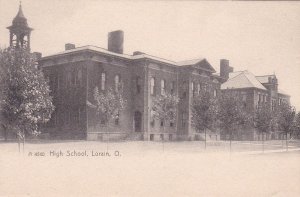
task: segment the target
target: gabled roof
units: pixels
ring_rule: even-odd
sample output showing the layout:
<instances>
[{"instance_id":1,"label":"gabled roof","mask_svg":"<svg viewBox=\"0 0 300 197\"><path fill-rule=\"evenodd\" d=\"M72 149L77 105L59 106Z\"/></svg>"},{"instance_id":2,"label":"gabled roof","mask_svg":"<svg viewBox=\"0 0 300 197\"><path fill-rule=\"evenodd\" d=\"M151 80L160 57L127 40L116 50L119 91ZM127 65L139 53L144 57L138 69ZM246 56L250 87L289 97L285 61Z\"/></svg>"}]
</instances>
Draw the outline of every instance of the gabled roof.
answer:
<instances>
[{"instance_id":1,"label":"gabled roof","mask_svg":"<svg viewBox=\"0 0 300 197\"><path fill-rule=\"evenodd\" d=\"M256 78L253 74L246 70L246 71L235 72L226 82L221 85L221 89L233 89L250 88L255 88L265 90L267 90Z\"/></svg>"},{"instance_id":2,"label":"gabled roof","mask_svg":"<svg viewBox=\"0 0 300 197\"><path fill-rule=\"evenodd\" d=\"M183 66L194 65L204 60L206 58L198 58L196 59L188 60L177 62L178 67L179 66Z\"/></svg>"},{"instance_id":3,"label":"gabled roof","mask_svg":"<svg viewBox=\"0 0 300 197\"><path fill-rule=\"evenodd\" d=\"M215 70L208 61L204 58L200 58L196 59L188 60L177 62L177 66L192 66L196 68L207 70L207 71L215 73L216 72Z\"/></svg>"}]
</instances>

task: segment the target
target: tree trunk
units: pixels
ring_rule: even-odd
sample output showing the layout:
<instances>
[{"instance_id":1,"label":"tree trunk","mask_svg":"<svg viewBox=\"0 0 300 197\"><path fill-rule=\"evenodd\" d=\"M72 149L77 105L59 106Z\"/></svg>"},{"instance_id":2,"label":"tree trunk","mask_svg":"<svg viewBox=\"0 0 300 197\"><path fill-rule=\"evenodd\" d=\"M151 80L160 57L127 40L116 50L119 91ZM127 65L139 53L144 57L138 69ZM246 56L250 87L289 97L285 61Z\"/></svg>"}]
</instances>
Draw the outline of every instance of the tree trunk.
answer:
<instances>
[{"instance_id":1,"label":"tree trunk","mask_svg":"<svg viewBox=\"0 0 300 197\"><path fill-rule=\"evenodd\" d=\"M24 132L23 139L23 152L24 154L25 141L25 134Z\"/></svg>"},{"instance_id":2,"label":"tree trunk","mask_svg":"<svg viewBox=\"0 0 300 197\"><path fill-rule=\"evenodd\" d=\"M18 142L18 150L20 154L20 138L19 134L17 134Z\"/></svg>"},{"instance_id":3,"label":"tree trunk","mask_svg":"<svg viewBox=\"0 0 300 197\"><path fill-rule=\"evenodd\" d=\"M286 151L288 151L288 138L287 140L288 136L287 137L288 133L287 132L286 135Z\"/></svg>"},{"instance_id":4,"label":"tree trunk","mask_svg":"<svg viewBox=\"0 0 300 197\"><path fill-rule=\"evenodd\" d=\"M207 145L206 142L207 142L206 135L206 129L204 129L205 133L205 150Z\"/></svg>"},{"instance_id":5,"label":"tree trunk","mask_svg":"<svg viewBox=\"0 0 300 197\"><path fill-rule=\"evenodd\" d=\"M262 131L262 144L263 154L264 152L264 136Z\"/></svg>"},{"instance_id":6,"label":"tree trunk","mask_svg":"<svg viewBox=\"0 0 300 197\"><path fill-rule=\"evenodd\" d=\"M232 130L230 133L230 152L231 154L232 146Z\"/></svg>"},{"instance_id":7,"label":"tree trunk","mask_svg":"<svg viewBox=\"0 0 300 197\"><path fill-rule=\"evenodd\" d=\"M162 140L163 148L163 153L164 151L164 147L165 149L164 144L164 139L165 127L165 123L163 126L163 136Z\"/></svg>"},{"instance_id":8,"label":"tree trunk","mask_svg":"<svg viewBox=\"0 0 300 197\"><path fill-rule=\"evenodd\" d=\"M4 137L6 143L8 139L8 132L6 128L4 128Z\"/></svg>"}]
</instances>

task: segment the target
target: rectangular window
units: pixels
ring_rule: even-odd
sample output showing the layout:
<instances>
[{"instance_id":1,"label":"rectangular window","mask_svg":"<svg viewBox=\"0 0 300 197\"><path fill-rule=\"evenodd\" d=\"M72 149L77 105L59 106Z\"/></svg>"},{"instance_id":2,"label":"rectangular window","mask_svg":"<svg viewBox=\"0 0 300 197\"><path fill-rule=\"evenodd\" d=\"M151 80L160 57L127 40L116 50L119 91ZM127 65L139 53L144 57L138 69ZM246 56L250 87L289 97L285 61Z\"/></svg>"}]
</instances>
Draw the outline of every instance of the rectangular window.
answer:
<instances>
[{"instance_id":1,"label":"rectangular window","mask_svg":"<svg viewBox=\"0 0 300 197\"><path fill-rule=\"evenodd\" d=\"M187 94L187 83L184 81L182 85L183 93L182 97L185 98L186 98Z\"/></svg>"},{"instance_id":2,"label":"rectangular window","mask_svg":"<svg viewBox=\"0 0 300 197\"><path fill-rule=\"evenodd\" d=\"M71 114L68 108L65 112L65 125L70 125L71 121Z\"/></svg>"},{"instance_id":3,"label":"rectangular window","mask_svg":"<svg viewBox=\"0 0 300 197\"><path fill-rule=\"evenodd\" d=\"M78 108L77 110L73 110L73 115L72 113L73 117L73 121L71 121L75 124L78 124L79 122L79 117Z\"/></svg>"},{"instance_id":4,"label":"rectangular window","mask_svg":"<svg viewBox=\"0 0 300 197\"><path fill-rule=\"evenodd\" d=\"M160 125L162 128L164 126L164 122L165 121L161 120Z\"/></svg>"},{"instance_id":5,"label":"rectangular window","mask_svg":"<svg viewBox=\"0 0 300 197\"><path fill-rule=\"evenodd\" d=\"M79 68L76 74L76 82L75 80L76 84L76 85L81 86L82 82L82 70L80 69Z\"/></svg>"},{"instance_id":6,"label":"rectangular window","mask_svg":"<svg viewBox=\"0 0 300 197\"><path fill-rule=\"evenodd\" d=\"M120 84L120 75L116 75L114 79L115 83L115 91L118 92L120 87L119 88Z\"/></svg>"},{"instance_id":7,"label":"rectangular window","mask_svg":"<svg viewBox=\"0 0 300 197\"><path fill-rule=\"evenodd\" d=\"M57 75L57 89L61 88L60 87L60 75Z\"/></svg>"},{"instance_id":8,"label":"rectangular window","mask_svg":"<svg viewBox=\"0 0 300 197\"><path fill-rule=\"evenodd\" d=\"M195 83L193 81L191 84L192 94L194 98L195 95Z\"/></svg>"},{"instance_id":9,"label":"rectangular window","mask_svg":"<svg viewBox=\"0 0 300 197\"><path fill-rule=\"evenodd\" d=\"M140 77L136 77L136 92L138 95L141 91L141 82Z\"/></svg>"},{"instance_id":10,"label":"rectangular window","mask_svg":"<svg viewBox=\"0 0 300 197\"><path fill-rule=\"evenodd\" d=\"M203 87L204 92L208 91L208 87L206 86L209 86L205 83L204 82Z\"/></svg>"},{"instance_id":11,"label":"rectangular window","mask_svg":"<svg viewBox=\"0 0 300 197\"><path fill-rule=\"evenodd\" d=\"M155 120L153 118L150 123L151 127L154 127L155 125Z\"/></svg>"},{"instance_id":12,"label":"rectangular window","mask_svg":"<svg viewBox=\"0 0 300 197\"><path fill-rule=\"evenodd\" d=\"M170 91L171 89L171 94L174 94L175 92L175 81L172 81Z\"/></svg>"},{"instance_id":13,"label":"rectangular window","mask_svg":"<svg viewBox=\"0 0 300 197\"><path fill-rule=\"evenodd\" d=\"M164 95L166 91L165 86L166 84L164 83L166 83L164 79L162 79L161 82L161 94Z\"/></svg>"},{"instance_id":14,"label":"rectangular window","mask_svg":"<svg viewBox=\"0 0 300 197\"><path fill-rule=\"evenodd\" d=\"M72 75L69 69L67 72L67 77L66 82L67 80L67 86L70 87L71 85L72 77Z\"/></svg>"},{"instance_id":15,"label":"rectangular window","mask_svg":"<svg viewBox=\"0 0 300 197\"><path fill-rule=\"evenodd\" d=\"M150 141L153 141L154 139L154 134L150 134Z\"/></svg>"},{"instance_id":16,"label":"rectangular window","mask_svg":"<svg viewBox=\"0 0 300 197\"><path fill-rule=\"evenodd\" d=\"M80 126L82 115L82 109L80 107L78 110L78 123Z\"/></svg>"},{"instance_id":17,"label":"rectangular window","mask_svg":"<svg viewBox=\"0 0 300 197\"><path fill-rule=\"evenodd\" d=\"M115 125L119 125L119 116L120 116L118 112L116 119L115 120Z\"/></svg>"},{"instance_id":18,"label":"rectangular window","mask_svg":"<svg viewBox=\"0 0 300 197\"><path fill-rule=\"evenodd\" d=\"M242 94L242 100L245 101L246 101L247 97L247 95L246 94Z\"/></svg>"},{"instance_id":19,"label":"rectangular window","mask_svg":"<svg viewBox=\"0 0 300 197\"><path fill-rule=\"evenodd\" d=\"M105 90L106 78L106 73L102 72L101 75L101 90Z\"/></svg>"},{"instance_id":20,"label":"rectangular window","mask_svg":"<svg viewBox=\"0 0 300 197\"><path fill-rule=\"evenodd\" d=\"M188 113L184 112L182 114L181 124L182 128L185 128L187 119L187 114Z\"/></svg>"},{"instance_id":21,"label":"rectangular window","mask_svg":"<svg viewBox=\"0 0 300 197\"><path fill-rule=\"evenodd\" d=\"M160 134L160 139L163 140L164 140L164 135L162 134Z\"/></svg>"},{"instance_id":22,"label":"rectangular window","mask_svg":"<svg viewBox=\"0 0 300 197\"><path fill-rule=\"evenodd\" d=\"M151 76L150 83L150 94L153 95L155 94L155 79L152 77Z\"/></svg>"},{"instance_id":23,"label":"rectangular window","mask_svg":"<svg viewBox=\"0 0 300 197\"><path fill-rule=\"evenodd\" d=\"M152 128L155 126L155 121L152 109L150 112L150 116L151 120L150 124Z\"/></svg>"}]
</instances>

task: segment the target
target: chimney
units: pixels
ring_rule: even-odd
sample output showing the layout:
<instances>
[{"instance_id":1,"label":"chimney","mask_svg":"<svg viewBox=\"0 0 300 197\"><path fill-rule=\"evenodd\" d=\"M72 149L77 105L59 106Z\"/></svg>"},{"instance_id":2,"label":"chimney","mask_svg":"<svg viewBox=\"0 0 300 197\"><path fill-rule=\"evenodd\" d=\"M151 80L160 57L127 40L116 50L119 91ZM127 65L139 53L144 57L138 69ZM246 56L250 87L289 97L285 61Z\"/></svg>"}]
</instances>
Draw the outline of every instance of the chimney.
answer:
<instances>
[{"instance_id":1,"label":"chimney","mask_svg":"<svg viewBox=\"0 0 300 197\"><path fill-rule=\"evenodd\" d=\"M68 50L75 49L75 44L70 43L66 43L65 46L65 50Z\"/></svg>"},{"instance_id":2,"label":"chimney","mask_svg":"<svg viewBox=\"0 0 300 197\"><path fill-rule=\"evenodd\" d=\"M38 52L34 52L32 53L34 58L34 59L38 61L39 60L42 58L42 53Z\"/></svg>"},{"instance_id":3,"label":"chimney","mask_svg":"<svg viewBox=\"0 0 300 197\"><path fill-rule=\"evenodd\" d=\"M232 72L233 72L233 67L230 67L229 64L229 60L223 59L221 59L220 62L220 76L225 79L227 80L229 77L229 73Z\"/></svg>"},{"instance_id":4,"label":"chimney","mask_svg":"<svg viewBox=\"0 0 300 197\"><path fill-rule=\"evenodd\" d=\"M109 51L121 54L123 53L123 46L124 36L124 32L121 30L116 30L118 31L109 32L108 35L108 49Z\"/></svg>"}]
</instances>

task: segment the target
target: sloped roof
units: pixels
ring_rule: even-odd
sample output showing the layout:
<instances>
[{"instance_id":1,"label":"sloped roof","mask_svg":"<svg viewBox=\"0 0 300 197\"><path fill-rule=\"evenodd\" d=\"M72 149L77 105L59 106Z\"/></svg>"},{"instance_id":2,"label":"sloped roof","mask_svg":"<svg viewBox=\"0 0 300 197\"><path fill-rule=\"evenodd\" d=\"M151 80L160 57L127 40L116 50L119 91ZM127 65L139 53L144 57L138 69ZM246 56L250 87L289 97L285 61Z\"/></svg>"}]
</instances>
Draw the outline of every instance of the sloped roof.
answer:
<instances>
[{"instance_id":1,"label":"sloped roof","mask_svg":"<svg viewBox=\"0 0 300 197\"><path fill-rule=\"evenodd\" d=\"M46 59L51 58L55 56L59 56L76 52L84 51L85 50L89 50L102 53L105 54L119 57L131 60L134 60L146 58L174 65L176 65L176 62L168 60L154 56L149 55L144 53L144 54L135 55L121 54L113 52L103 48L91 45L86 45L88 46L77 47L73 49L67 50L57 53L46 56L41 59Z\"/></svg>"},{"instance_id":2,"label":"sloped roof","mask_svg":"<svg viewBox=\"0 0 300 197\"><path fill-rule=\"evenodd\" d=\"M79 47L73 49L67 50L57 53L43 57L42 60L45 60L56 56L60 56L73 53L76 52L84 51L85 50L89 50L102 53L103 54L111 55L114 56L127 59L130 60L136 60L145 58L176 66L191 66L196 65L200 63L205 62L205 65L207 65L207 68L203 67L203 69L206 69L215 72L215 70L205 58L201 58L177 62L158 57L154 56L144 53L136 55L121 54L109 51L109 50L100 47L89 45L85 46Z\"/></svg>"},{"instance_id":3,"label":"sloped roof","mask_svg":"<svg viewBox=\"0 0 300 197\"><path fill-rule=\"evenodd\" d=\"M229 79L234 77L242 73L244 71L235 71L237 72L233 72L229 73Z\"/></svg>"},{"instance_id":4,"label":"sloped roof","mask_svg":"<svg viewBox=\"0 0 300 197\"><path fill-rule=\"evenodd\" d=\"M198 58L196 59L188 60L177 62L177 65L180 66L194 65L204 60L204 58Z\"/></svg>"},{"instance_id":5,"label":"sloped roof","mask_svg":"<svg viewBox=\"0 0 300 197\"><path fill-rule=\"evenodd\" d=\"M215 70L208 61L204 58L200 58L196 59L188 60L177 62L177 66L191 66L202 69L215 73L213 72L217 72Z\"/></svg>"},{"instance_id":6,"label":"sloped roof","mask_svg":"<svg viewBox=\"0 0 300 197\"><path fill-rule=\"evenodd\" d=\"M14 18L12 22L12 25L6 28L11 29L20 27L25 29L28 30L33 30L33 29L29 27L27 21L26 17L25 17L23 12L21 3L20 3L18 12L16 16Z\"/></svg>"},{"instance_id":7,"label":"sloped roof","mask_svg":"<svg viewBox=\"0 0 300 197\"><path fill-rule=\"evenodd\" d=\"M281 94L288 96L290 96L290 95L281 89L278 89L278 93Z\"/></svg>"},{"instance_id":8,"label":"sloped roof","mask_svg":"<svg viewBox=\"0 0 300 197\"><path fill-rule=\"evenodd\" d=\"M253 74L246 70L246 71L237 72L233 74L231 78L229 78L226 82L221 85L221 89L231 89L250 88L256 88L264 90L267 90L256 78Z\"/></svg>"},{"instance_id":9,"label":"sloped roof","mask_svg":"<svg viewBox=\"0 0 300 197\"><path fill-rule=\"evenodd\" d=\"M272 79L277 77L274 75L265 75L263 76L256 76L256 77L260 82L261 83L268 83L269 81L269 77L273 78Z\"/></svg>"}]
</instances>

